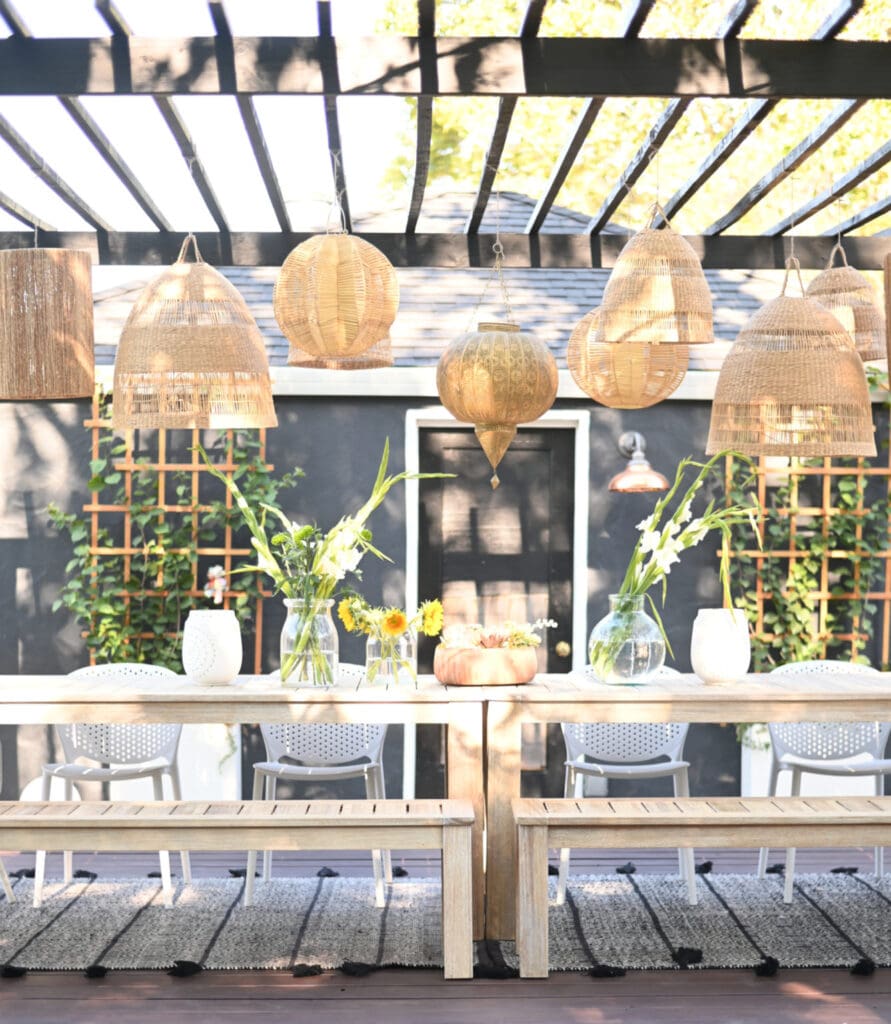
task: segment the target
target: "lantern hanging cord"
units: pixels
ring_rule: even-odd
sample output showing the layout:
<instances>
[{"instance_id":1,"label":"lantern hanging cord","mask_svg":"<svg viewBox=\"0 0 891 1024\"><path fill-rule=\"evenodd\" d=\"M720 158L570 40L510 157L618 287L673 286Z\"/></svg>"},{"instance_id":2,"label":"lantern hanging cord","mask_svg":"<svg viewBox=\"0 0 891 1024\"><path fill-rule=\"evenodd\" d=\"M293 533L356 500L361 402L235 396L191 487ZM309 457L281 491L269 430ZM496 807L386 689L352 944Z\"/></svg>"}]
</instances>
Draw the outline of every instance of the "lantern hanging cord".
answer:
<instances>
[{"instance_id":1,"label":"lantern hanging cord","mask_svg":"<svg viewBox=\"0 0 891 1024\"><path fill-rule=\"evenodd\" d=\"M342 201L346 189L337 189L337 180L343 175L343 169L338 151L329 150L333 173L334 197L330 205L326 225L326 234L337 233L346 233L346 225ZM332 218L336 214L337 226L332 230Z\"/></svg>"},{"instance_id":2,"label":"lantern hanging cord","mask_svg":"<svg viewBox=\"0 0 891 1024\"><path fill-rule=\"evenodd\" d=\"M495 192L495 240L492 248L495 257L494 264L494 270L497 276L507 315L507 323L513 323L513 313L503 265L504 250L500 235L500 191Z\"/></svg>"}]
</instances>

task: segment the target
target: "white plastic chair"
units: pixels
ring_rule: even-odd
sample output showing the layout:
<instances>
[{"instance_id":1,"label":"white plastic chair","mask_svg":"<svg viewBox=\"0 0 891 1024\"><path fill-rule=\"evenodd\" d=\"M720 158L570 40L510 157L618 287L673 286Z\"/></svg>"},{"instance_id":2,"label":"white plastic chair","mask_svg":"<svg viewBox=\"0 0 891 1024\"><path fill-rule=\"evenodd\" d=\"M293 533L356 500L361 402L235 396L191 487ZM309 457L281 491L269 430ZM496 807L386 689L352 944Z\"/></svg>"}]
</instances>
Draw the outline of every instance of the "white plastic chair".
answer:
<instances>
[{"instance_id":1,"label":"white plastic chair","mask_svg":"<svg viewBox=\"0 0 891 1024\"><path fill-rule=\"evenodd\" d=\"M0 886L5 894L7 902L12 903L16 902L16 898L8 875L1 858L0 861ZM2 769L2 752L0 752L0 769ZM3 777L0 777L1 782Z\"/></svg>"},{"instance_id":2,"label":"white plastic chair","mask_svg":"<svg viewBox=\"0 0 891 1024\"><path fill-rule=\"evenodd\" d=\"M772 758L768 795L776 795L779 772L791 771L791 796L799 796L802 773L850 777L874 775L876 795L882 795L884 788L884 775L891 773L891 760L883 757L891 728L891 723L861 723L806 722L802 723L769 723ZM787 675L844 673L873 676L879 671L868 665L834 660L815 660L791 663L775 668L773 672ZM796 849L788 848L786 852L784 903L792 902ZM762 848L759 853L758 876L765 878L769 848ZM883 873L883 848L876 847L874 853L876 873L881 877Z\"/></svg>"},{"instance_id":3,"label":"white plastic chair","mask_svg":"<svg viewBox=\"0 0 891 1024\"><path fill-rule=\"evenodd\" d=\"M115 782L146 778L152 779L155 800L163 800L163 775L169 776L174 800L181 800L181 785L176 759L182 726L178 724L73 724L55 726L63 752L64 762L44 765L42 771L42 800L49 800L52 778L64 780L64 798L71 801L75 786L80 782ZM145 664L122 663L89 666L70 673L71 678L88 679L100 682L144 684L178 678L175 672L163 667ZM168 851L159 851L164 905L172 906L173 893ZM34 907L40 907L45 876L46 851L37 851L35 862ZM66 883L71 882L73 863L71 850L63 852L63 876ZM183 877L186 882L191 882L189 853L184 850L181 854ZM94 764L77 763L87 759Z\"/></svg>"},{"instance_id":4,"label":"white plastic chair","mask_svg":"<svg viewBox=\"0 0 891 1024\"><path fill-rule=\"evenodd\" d=\"M585 776L609 779L644 779L671 776L676 797L689 797L688 762L681 760L689 726L685 723L561 723L566 749L564 797L582 797ZM693 849L678 848L680 877L686 884L689 905L697 904ZM557 904L564 904L571 851L565 847L560 853L557 893ZM664 666L656 675L664 677L677 676L678 671ZM661 757L668 760L645 764Z\"/></svg>"},{"instance_id":5,"label":"white plastic chair","mask_svg":"<svg viewBox=\"0 0 891 1024\"><path fill-rule=\"evenodd\" d=\"M387 725L338 724L289 724L260 726L266 749L267 761L254 764L252 799L275 800L278 780L342 780L364 777L367 799L385 799L385 787L382 757ZM384 883L392 883L390 850L372 850L376 905L384 906ZM253 896L257 851L249 851L247 861L244 906L250 906ZM365 666L340 664L339 681L359 683L365 678ZM271 879L272 851L266 850L263 857L262 881Z\"/></svg>"}]
</instances>

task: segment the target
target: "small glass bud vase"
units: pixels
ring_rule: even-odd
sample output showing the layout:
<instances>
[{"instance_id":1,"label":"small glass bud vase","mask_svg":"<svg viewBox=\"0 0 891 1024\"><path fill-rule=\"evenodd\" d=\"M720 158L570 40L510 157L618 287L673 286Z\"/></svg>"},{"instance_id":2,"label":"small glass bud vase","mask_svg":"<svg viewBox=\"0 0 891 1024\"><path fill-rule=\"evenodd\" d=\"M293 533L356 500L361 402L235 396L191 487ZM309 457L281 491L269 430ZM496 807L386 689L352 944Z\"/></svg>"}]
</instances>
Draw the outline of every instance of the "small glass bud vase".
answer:
<instances>
[{"instance_id":1,"label":"small glass bud vase","mask_svg":"<svg viewBox=\"0 0 891 1024\"><path fill-rule=\"evenodd\" d=\"M658 625L644 610L644 595L609 595L610 612L594 626L589 640L589 658L593 674L601 682L612 684L631 684L645 682L663 666L665 657L665 642Z\"/></svg>"},{"instance_id":2,"label":"small glass bud vase","mask_svg":"<svg viewBox=\"0 0 891 1024\"><path fill-rule=\"evenodd\" d=\"M281 655L280 670L282 686L295 688L303 684L330 686L337 682L339 666L339 639L331 613L334 600L317 600L289 599L284 601L288 613L282 630L280 650Z\"/></svg>"},{"instance_id":3,"label":"small glass bud vase","mask_svg":"<svg viewBox=\"0 0 891 1024\"><path fill-rule=\"evenodd\" d=\"M396 637L369 635L366 644L366 679L368 683L387 686L400 684L417 685L417 651L415 634L409 630Z\"/></svg>"},{"instance_id":4,"label":"small glass bud vase","mask_svg":"<svg viewBox=\"0 0 891 1024\"><path fill-rule=\"evenodd\" d=\"M743 677L748 670L751 657L751 646L748 623L745 613L737 609L699 609L693 624L691 640L691 665L696 675L706 683L713 684L738 680Z\"/></svg>"}]
</instances>

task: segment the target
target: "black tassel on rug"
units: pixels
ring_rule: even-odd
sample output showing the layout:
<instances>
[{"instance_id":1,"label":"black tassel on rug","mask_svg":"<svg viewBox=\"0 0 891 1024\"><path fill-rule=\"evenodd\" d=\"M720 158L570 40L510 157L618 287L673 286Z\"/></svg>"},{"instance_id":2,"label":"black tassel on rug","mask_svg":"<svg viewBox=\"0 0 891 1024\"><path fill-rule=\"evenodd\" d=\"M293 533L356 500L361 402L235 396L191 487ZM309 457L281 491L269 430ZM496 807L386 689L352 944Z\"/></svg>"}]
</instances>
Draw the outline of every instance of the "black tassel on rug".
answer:
<instances>
[{"instance_id":1,"label":"black tassel on rug","mask_svg":"<svg viewBox=\"0 0 891 1024\"><path fill-rule=\"evenodd\" d=\"M687 947L682 946L677 948L672 954L672 959L681 969L685 969L689 966L701 963L703 958L702 950L697 948Z\"/></svg>"},{"instance_id":2,"label":"black tassel on rug","mask_svg":"<svg viewBox=\"0 0 891 1024\"><path fill-rule=\"evenodd\" d=\"M79 869L73 873L73 878L95 880L98 878L98 873L82 869Z\"/></svg>"},{"instance_id":3,"label":"black tassel on rug","mask_svg":"<svg viewBox=\"0 0 891 1024\"><path fill-rule=\"evenodd\" d=\"M0 971L0 977L12 980L24 977L27 973L27 968L15 966L10 964L5 964Z\"/></svg>"},{"instance_id":4,"label":"black tassel on rug","mask_svg":"<svg viewBox=\"0 0 891 1024\"><path fill-rule=\"evenodd\" d=\"M599 964L589 969L588 976L595 978L608 978L623 977L627 974L624 968L611 966L602 964Z\"/></svg>"},{"instance_id":5,"label":"black tassel on rug","mask_svg":"<svg viewBox=\"0 0 891 1024\"><path fill-rule=\"evenodd\" d=\"M93 964L88 966L84 972L84 976L89 979L102 979L108 974L108 968L100 964Z\"/></svg>"},{"instance_id":6,"label":"black tassel on rug","mask_svg":"<svg viewBox=\"0 0 891 1024\"><path fill-rule=\"evenodd\" d=\"M867 977L872 975L876 969L876 964L870 957L863 957L852 967L850 973L855 976L862 976Z\"/></svg>"},{"instance_id":7,"label":"black tassel on rug","mask_svg":"<svg viewBox=\"0 0 891 1024\"><path fill-rule=\"evenodd\" d=\"M858 873L858 867L847 867L841 866L831 869L830 873L835 874L854 875Z\"/></svg>"},{"instance_id":8,"label":"black tassel on rug","mask_svg":"<svg viewBox=\"0 0 891 1024\"><path fill-rule=\"evenodd\" d=\"M554 865L549 863L548 865L547 872L548 876L559 876L559 868Z\"/></svg>"},{"instance_id":9,"label":"black tassel on rug","mask_svg":"<svg viewBox=\"0 0 891 1024\"><path fill-rule=\"evenodd\" d=\"M190 977L203 971L202 965L193 961L185 960L175 960L172 967L167 971L167 975L175 977Z\"/></svg>"},{"instance_id":10,"label":"black tassel on rug","mask_svg":"<svg viewBox=\"0 0 891 1024\"><path fill-rule=\"evenodd\" d=\"M35 868L21 868L9 873L9 877L21 878L28 878L33 879L35 876Z\"/></svg>"},{"instance_id":11,"label":"black tassel on rug","mask_svg":"<svg viewBox=\"0 0 891 1024\"><path fill-rule=\"evenodd\" d=\"M695 866L695 873L701 875L706 875L712 873L713 863L711 860L706 860Z\"/></svg>"},{"instance_id":12,"label":"black tassel on rug","mask_svg":"<svg viewBox=\"0 0 891 1024\"><path fill-rule=\"evenodd\" d=\"M292 976L297 978L321 975L324 969L319 965L315 965L300 963L294 965L292 972Z\"/></svg>"},{"instance_id":13,"label":"black tassel on rug","mask_svg":"<svg viewBox=\"0 0 891 1024\"><path fill-rule=\"evenodd\" d=\"M629 861L623 865L615 867L615 872L619 874L628 875L636 873L636 867L634 863Z\"/></svg>"},{"instance_id":14,"label":"black tassel on rug","mask_svg":"<svg viewBox=\"0 0 891 1024\"><path fill-rule=\"evenodd\" d=\"M320 878L330 878L339 877L339 872L323 865L316 873L316 876Z\"/></svg>"},{"instance_id":15,"label":"black tassel on rug","mask_svg":"<svg viewBox=\"0 0 891 1024\"><path fill-rule=\"evenodd\" d=\"M246 868L229 868L228 871L230 877L235 878L245 878L247 874ZM255 870L254 875L255 878L260 877L260 872Z\"/></svg>"},{"instance_id":16,"label":"black tassel on rug","mask_svg":"<svg viewBox=\"0 0 891 1024\"><path fill-rule=\"evenodd\" d=\"M766 874L783 875L785 870L785 865L781 863L777 863L769 866L766 869Z\"/></svg>"},{"instance_id":17,"label":"black tassel on rug","mask_svg":"<svg viewBox=\"0 0 891 1024\"><path fill-rule=\"evenodd\" d=\"M500 944L497 940L482 940L476 943L477 957L477 962L474 966L473 977L492 980L501 980L519 977L519 970L508 965L504 959Z\"/></svg>"},{"instance_id":18,"label":"black tassel on rug","mask_svg":"<svg viewBox=\"0 0 891 1024\"><path fill-rule=\"evenodd\" d=\"M159 870L155 870L147 873L146 877L150 879L159 879L163 876ZM177 873L171 872L171 877L170 875L172 881L176 880L178 877Z\"/></svg>"},{"instance_id":19,"label":"black tassel on rug","mask_svg":"<svg viewBox=\"0 0 891 1024\"><path fill-rule=\"evenodd\" d=\"M401 866L396 866L392 868L392 874L394 878L398 877L400 878L409 876L409 873L407 869Z\"/></svg>"},{"instance_id":20,"label":"black tassel on rug","mask_svg":"<svg viewBox=\"0 0 891 1024\"><path fill-rule=\"evenodd\" d=\"M339 970L348 976L355 977L365 977L375 972L380 969L379 965L361 962L346 961L340 966Z\"/></svg>"}]
</instances>

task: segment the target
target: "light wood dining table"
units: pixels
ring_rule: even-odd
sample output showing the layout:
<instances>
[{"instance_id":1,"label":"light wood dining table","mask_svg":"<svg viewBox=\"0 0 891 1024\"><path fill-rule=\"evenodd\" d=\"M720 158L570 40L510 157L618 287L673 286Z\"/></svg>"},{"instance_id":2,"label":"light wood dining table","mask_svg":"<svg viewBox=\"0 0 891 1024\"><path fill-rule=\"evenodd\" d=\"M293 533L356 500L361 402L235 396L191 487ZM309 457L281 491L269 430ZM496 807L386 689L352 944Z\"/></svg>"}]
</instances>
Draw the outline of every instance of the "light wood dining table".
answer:
<instances>
[{"instance_id":1,"label":"light wood dining table","mask_svg":"<svg viewBox=\"0 0 891 1024\"><path fill-rule=\"evenodd\" d=\"M196 686L183 678L161 684L112 684L88 679L46 675L0 676L0 724L50 724L72 722L282 723L360 722L438 724L447 726L446 796L472 800L476 818L473 841L475 938L513 939L515 933L516 843L509 802L520 794L522 725L526 723L589 722L730 722L891 720L891 676L749 674L731 683L708 686L692 674L668 677L641 686L609 686L574 673L541 675L528 685L492 687L445 687L430 676L420 676L418 687L380 688L371 685L286 689L263 676L243 676L227 687Z\"/></svg>"}]
</instances>

